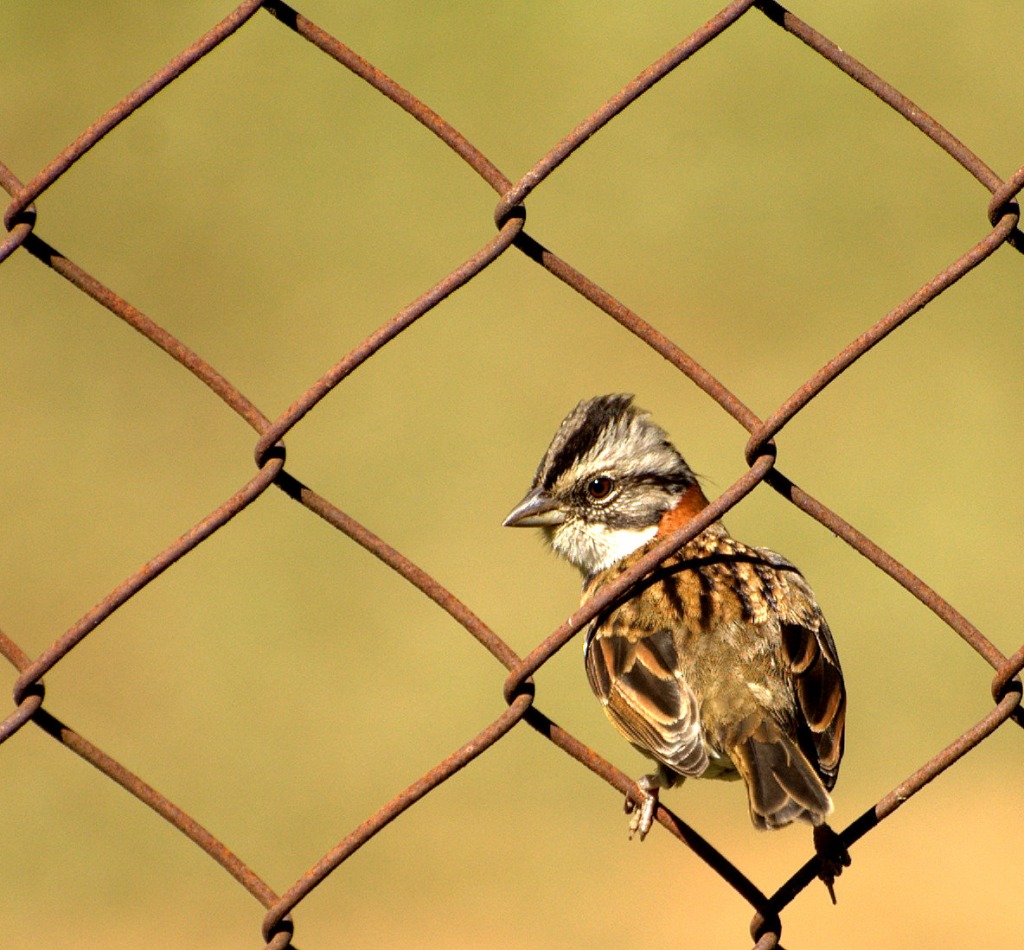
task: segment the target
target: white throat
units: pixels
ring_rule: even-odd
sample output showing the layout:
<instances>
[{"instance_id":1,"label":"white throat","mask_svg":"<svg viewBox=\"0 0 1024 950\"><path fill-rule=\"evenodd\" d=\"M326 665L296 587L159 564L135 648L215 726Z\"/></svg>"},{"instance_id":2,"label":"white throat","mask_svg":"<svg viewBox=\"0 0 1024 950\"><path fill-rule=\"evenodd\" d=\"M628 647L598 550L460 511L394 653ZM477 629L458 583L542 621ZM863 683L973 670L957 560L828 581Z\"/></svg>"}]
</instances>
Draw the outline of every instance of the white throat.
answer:
<instances>
[{"instance_id":1,"label":"white throat","mask_svg":"<svg viewBox=\"0 0 1024 950\"><path fill-rule=\"evenodd\" d=\"M588 576L603 570L632 553L656 536L659 527L655 524L644 528L611 528L605 525L594 523L584 526L578 523L566 523L561 525L552 533L551 544L556 553L570 561Z\"/></svg>"}]
</instances>

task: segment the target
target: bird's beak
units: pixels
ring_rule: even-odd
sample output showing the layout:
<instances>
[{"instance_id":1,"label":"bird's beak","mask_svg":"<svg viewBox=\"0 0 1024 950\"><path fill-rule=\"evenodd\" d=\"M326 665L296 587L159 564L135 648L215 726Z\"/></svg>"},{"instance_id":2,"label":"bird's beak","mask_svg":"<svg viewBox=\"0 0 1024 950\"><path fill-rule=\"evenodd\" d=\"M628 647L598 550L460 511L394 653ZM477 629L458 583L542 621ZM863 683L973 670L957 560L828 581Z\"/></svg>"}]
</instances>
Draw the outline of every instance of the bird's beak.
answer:
<instances>
[{"instance_id":1,"label":"bird's beak","mask_svg":"<svg viewBox=\"0 0 1024 950\"><path fill-rule=\"evenodd\" d=\"M565 521L565 514L556 501L541 488L534 488L523 499L510 513L503 522L503 526L516 527L545 527L558 525Z\"/></svg>"}]
</instances>

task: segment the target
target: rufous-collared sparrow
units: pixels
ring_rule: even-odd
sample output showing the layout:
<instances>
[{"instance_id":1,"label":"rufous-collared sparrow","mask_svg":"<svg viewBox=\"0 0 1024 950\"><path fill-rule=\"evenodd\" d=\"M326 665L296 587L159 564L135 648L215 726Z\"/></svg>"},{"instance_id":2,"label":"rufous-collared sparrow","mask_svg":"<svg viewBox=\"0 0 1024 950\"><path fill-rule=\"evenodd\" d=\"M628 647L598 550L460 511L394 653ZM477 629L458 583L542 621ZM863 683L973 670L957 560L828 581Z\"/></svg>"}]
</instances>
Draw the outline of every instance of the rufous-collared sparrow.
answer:
<instances>
[{"instance_id":1,"label":"rufous-collared sparrow","mask_svg":"<svg viewBox=\"0 0 1024 950\"><path fill-rule=\"evenodd\" d=\"M749 547L731 538L721 522L714 522L595 618L585 633L585 664L588 680L611 722L630 743L657 763L657 772L638 780L645 798L633 815L630 828L644 838L652 824L659 790L693 777L745 780L752 821L757 828L779 828L800 818L821 829L833 807L830 797L843 753L846 693L834 641L812 591L797 568L769 549ZM563 421L540 464L529 492L507 517L505 526L541 527L554 550L583 572L583 603L709 504L694 474L662 430L625 394L613 394L582 401Z\"/></svg>"}]
</instances>

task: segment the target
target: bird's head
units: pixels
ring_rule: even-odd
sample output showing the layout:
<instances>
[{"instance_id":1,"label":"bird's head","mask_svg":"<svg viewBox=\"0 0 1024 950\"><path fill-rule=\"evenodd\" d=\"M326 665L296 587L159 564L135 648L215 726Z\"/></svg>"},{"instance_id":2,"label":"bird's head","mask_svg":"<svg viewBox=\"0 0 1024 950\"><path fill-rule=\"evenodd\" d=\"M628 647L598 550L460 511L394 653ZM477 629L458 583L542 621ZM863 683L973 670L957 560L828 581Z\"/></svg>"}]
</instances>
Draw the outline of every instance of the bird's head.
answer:
<instances>
[{"instance_id":1,"label":"bird's head","mask_svg":"<svg viewBox=\"0 0 1024 950\"><path fill-rule=\"evenodd\" d=\"M632 405L632 394L610 394L581 401L561 423L536 472L531 489L503 522L504 526L542 528L553 549L589 576L603 570L657 536L664 515L675 508L689 489L698 489L695 475L661 428L651 421L646 411Z\"/></svg>"}]
</instances>

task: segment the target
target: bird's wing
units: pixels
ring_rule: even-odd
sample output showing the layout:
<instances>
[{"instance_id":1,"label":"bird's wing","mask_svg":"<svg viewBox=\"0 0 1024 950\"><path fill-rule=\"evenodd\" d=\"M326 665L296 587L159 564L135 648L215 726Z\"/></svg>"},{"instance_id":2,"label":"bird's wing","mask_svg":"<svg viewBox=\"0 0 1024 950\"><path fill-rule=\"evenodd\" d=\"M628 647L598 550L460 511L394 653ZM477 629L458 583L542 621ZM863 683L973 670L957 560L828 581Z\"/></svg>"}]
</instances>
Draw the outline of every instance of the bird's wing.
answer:
<instances>
[{"instance_id":1,"label":"bird's wing","mask_svg":"<svg viewBox=\"0 0 1024 950\"><path fill-rule=\"evenodd\" d=\"M806 726L805 752L812 755L826 788L831 789L835 783L844 746L846 707L846 692L836 648L831 632L809 587L796 569L787 565L784 576L795 596L785 599L788 609L780 611L781 632L784 658L788 664L796 698L800 729Z\"/></svg>"},{"instance_id":2,"label":"bird's wing","mask_svg":"<svg viewBox=\"0 0 1024 950\"><path fill-rule=\"evenodd\" d=\"M585 647L585 667L591 687L602 703L610 720L635 747L683 776L699 776L708 768L709 759L702 734L696 698L681 674L671 629L663 628L634 639L614 632L617 625L597 619L588 632Z\"/></svg>"}]
</instances>

